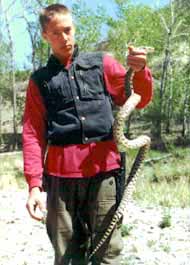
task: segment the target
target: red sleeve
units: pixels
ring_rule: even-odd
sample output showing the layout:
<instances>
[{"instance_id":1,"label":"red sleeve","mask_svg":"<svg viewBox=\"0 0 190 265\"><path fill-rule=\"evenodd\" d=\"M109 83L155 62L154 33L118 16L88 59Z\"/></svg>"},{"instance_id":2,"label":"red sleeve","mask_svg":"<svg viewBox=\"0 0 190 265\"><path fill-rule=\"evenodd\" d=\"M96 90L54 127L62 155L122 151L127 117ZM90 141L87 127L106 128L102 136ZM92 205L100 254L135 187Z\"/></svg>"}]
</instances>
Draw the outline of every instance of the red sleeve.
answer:
<instances>
[{"instance_id":1,"label":"red sleeve","mask_svg":"<svg viewBox=\"0 0 190 265\"><path fill-rule=\"evenodd\" d=\"M29 186L29 189L36 186L41 187L42 185L42 178L44 162L44 158L46 146L46 139L45 135L46 127L46 112L39 90L34 81L30 80L27 91L25 107L23 123L23 130L22 134L23 146L24 171L25 176Z\"/></svg>"},{"instance_id":2,"label":"red sleeve","mask_svg":"<svg viewBox=\"0 0 190 265\"><path fill-rule=\"evenodd\" d=\"M153 95L153 82L151 72L146 66L145 69L135 73L133 81L134 92L140 95L141 96L141 100L137 106L135 106L139 109L146 107L151 100Z\"/></svg>"},{"instance_id":3,"label":"red sleeve","mask_svg":"<svg viewBox=\"0 0 190 265\"><path fill-rule=\"evenodd\" d=\"M103 62L104 72L104 76L106 87L108 91L112 97L115 104L120 106L123 105L126 100L125 89L125 79L126 69L112 57L108 55L105 55L104 58ZM134 91L134 92L139 94L140 96L141 94L141 100L139 104L138 103L137 108L143 108L151 101L152 97L152 93L153 89L152 84L152 76L150 71L146 66L145 69L135 73L133 81Z\"/></svg>"}]
</instances>

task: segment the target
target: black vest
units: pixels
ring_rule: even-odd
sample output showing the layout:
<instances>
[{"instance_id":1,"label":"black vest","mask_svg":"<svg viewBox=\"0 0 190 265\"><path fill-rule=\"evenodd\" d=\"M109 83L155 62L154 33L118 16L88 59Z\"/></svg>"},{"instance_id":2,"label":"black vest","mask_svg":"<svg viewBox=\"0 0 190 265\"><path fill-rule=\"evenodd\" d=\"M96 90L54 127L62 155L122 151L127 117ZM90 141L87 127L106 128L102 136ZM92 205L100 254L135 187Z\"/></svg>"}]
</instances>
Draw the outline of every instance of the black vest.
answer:
<instances>
[{"instance_id":1,"label":"black vest","mask_svg":"<svg viewBox=\"0 0 190 265\"><path fill-rule=\"evenodd\" d=\"M76 144L86 143L98 141L104 141L112 138L112 126L113 122L112 107L110 97L105 88L103 77L103 54L99 52L95 53L81 53L73 58L71 66L67 69L53 56L51 56L46 67L44 67L33 73L31 78L35 81L39 89L45 104L47 111L48 122L47 127L47 137L49 144L57 145Z\"/></svg>"}]
</instances>

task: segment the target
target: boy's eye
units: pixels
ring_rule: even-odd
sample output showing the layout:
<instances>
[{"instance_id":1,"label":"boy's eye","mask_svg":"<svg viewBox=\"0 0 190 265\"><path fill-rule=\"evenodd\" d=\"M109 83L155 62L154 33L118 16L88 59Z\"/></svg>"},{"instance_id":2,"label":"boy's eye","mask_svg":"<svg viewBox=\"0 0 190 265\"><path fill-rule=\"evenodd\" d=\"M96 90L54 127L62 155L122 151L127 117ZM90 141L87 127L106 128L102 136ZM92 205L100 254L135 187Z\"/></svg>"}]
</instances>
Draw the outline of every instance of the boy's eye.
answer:
<instances>
[{"instance_id":1,"label":"boy's eye","mask_svg":"<svg viewBox=\"0 0 190 265\"><path fill-rule=\"evenodd\" d=\"M70 32L71 28L69 27L67 28L66 28L62 31L57 31L51 32L54 34L52 35L58 36L62 34L63 33L69 34L68 33Z\"/></svg>"},{"instance_id":2,"label":"boy's eye","mask_svg":"<svg viewBox=\"0 0 190 265\"><path fill-rule=\"evenodd\" d=\"M70 27L66 28L64 30L65 33L69 33L71 29Z\"/></svg>"}]
</instances>

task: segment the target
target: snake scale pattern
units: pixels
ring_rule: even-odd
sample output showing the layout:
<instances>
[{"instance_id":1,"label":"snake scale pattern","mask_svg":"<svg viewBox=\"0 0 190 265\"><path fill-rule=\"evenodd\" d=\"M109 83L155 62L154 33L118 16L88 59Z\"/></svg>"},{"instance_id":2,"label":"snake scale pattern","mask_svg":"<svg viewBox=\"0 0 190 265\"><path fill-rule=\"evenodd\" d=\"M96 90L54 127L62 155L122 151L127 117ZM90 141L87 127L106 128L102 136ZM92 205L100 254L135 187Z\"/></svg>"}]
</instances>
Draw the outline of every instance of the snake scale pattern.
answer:
<instances>
[{"instance_id":1,"label":"snake scale pattern","mask_svg":"<svg viewBox=\"0 0 190 265\"><path fill-rule=\"evenodd\" d=\"M103 236L93 250L89 256L89 261L94 255L101 247L108 238L117 224L126 212L128 205L132 200L132 196L135 189L136 184L140 170L146 154L150 146L151 139L146 135L142 135L132 140L127 139L124 134L124 130L126 121L129 116L141 100L141 96L133 92L133 79L134 73L131 68L129 68L126 75L126 93L128 98L124 105L120 107L115 117L113 128L113 135L119 151L120 148L129 149L139 149L134 162L132 166L131 170L128 176L126 176L126 181L122 199L118 207L115 212L109 225ZM149 47L138 48L143 49L147 52L153 52L153 48Z\"/></svg>"}]
</instances>

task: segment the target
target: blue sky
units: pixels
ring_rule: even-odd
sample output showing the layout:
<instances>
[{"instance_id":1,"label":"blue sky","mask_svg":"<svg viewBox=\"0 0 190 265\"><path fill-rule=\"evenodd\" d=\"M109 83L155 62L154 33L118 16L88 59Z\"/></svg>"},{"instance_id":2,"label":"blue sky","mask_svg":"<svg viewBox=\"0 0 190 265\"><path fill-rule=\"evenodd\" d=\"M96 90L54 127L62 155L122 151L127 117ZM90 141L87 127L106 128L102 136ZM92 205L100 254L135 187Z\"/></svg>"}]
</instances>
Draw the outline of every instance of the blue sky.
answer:
<instances>
[{"instance_id":1,"label":"blue sky","mask_svg":"<svg viewBox=\"0 0 190 265\"><path fill-rule=\"evenodd\" d=\"M29 66L27 56L30 56L31 51L29 37L24 26L24 22L18 19L14 19L11 23L11 30L14 41L15 58L16 62L16 66L20 68L27 67ZM96 9L97 5L102 5L106 10L106 12L114 16L115 15L115 11L114 0L86 0L87 5L91 8ZM168 0L135 0L134 3L140 3L150 5L151 7L155 7L158 5L162 5L166 4L170 1ZM14 5L11 11L9 16L10 18L15 16L19 14L19 10L21 10L20 1L21 0L16 0ZM77 0L64 0L61 2L69 6ZM13 1L9 0L7 1L3 1L7 4Z\"/></svg>"}]
</instances>

